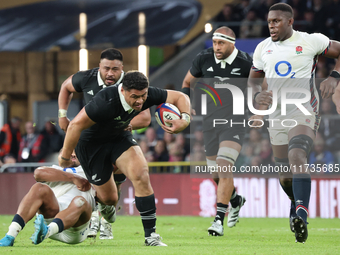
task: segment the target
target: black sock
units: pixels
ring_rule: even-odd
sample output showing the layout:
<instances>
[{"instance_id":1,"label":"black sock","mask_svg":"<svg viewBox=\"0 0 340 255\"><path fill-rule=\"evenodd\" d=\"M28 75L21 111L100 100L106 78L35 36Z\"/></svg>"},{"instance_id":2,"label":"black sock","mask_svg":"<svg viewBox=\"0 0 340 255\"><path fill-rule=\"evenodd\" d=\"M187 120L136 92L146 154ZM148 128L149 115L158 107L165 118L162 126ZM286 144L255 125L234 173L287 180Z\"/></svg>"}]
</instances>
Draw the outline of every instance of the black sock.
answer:
<instances>
[{"instance_id":1,"label":"black sock","mask_svg":"<svg viewBox=\"0 0 340 255\"><path fill-rule=\"evenodd\" d=\"M58 233L62 232L64 229L64 225L61 219L60 218L56 218L51 221L57 224L59 229Z\"/></svg>"},{"instance_id":2,"label":"black sock","mask_svg":"<svg viewBox=\"0 0 340 255\"><path fill-rule=\"evenodd\" d=\"M296 214L302 218L306 223L307 221L308 209L310 196L311 188L311 178L309 174L294 174L293 177L293 189L295 201L296 210Z\"/></svg>"},{"instance_id":3,"label":"black sock","mask_svg":"<svg viewBox=\"0 0 340 255\"><path fill-rule=\"evenodd\" d=\"M13 219L12 222L14 222L18 223L21 227L23 229L25 225L25 223L22 217L18 214L16 214Z\"/></svg>"},{"instance_id":4,"label":"black sock","mask_svg":"<svg viewBox=\"0 0 340 255\"><path fill-rule=\"evenodd\" d=\"M235 189L236 188L234 188L230 201L231 204L234 208L238 206L240 202L240 197L237 193Z\"/></svg>"},{"instance_id":5,"label":"black sock","mask_svg":"<svg viewBox=\"0 0 340 255\"><path fill-rule=\"evenodd\" d=\"M135 201L136 205L137 208L140 213L145 234L145 237L150 237L151 233L155 232L156 226L156 213L155 198L153 193L152 195L145 197L135 197Z\"/></svg>"},{"instance_id":6,"label":"black sock","mask_svg":"<svg viewBox=\"0 0 340 255\"><path fill-rule=\"evenodd\" d=\"M217 211L216 216L214 222L217 222L215 221L220 220L222 225L223 225L225 215L227 211L228 205L221 203L217 203Z\"/></svg>"}]
</instances>

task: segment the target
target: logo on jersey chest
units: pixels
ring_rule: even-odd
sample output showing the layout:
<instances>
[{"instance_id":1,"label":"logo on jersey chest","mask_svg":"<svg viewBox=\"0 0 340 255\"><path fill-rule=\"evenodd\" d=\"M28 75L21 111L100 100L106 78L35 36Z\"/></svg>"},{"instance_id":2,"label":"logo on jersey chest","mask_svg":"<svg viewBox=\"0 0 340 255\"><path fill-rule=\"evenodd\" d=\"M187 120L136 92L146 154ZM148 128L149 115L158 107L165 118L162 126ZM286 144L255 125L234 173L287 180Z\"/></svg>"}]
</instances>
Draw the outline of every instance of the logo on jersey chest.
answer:
<instances>
[{"instance_id":1,"label":"logo on jersey chest","mask_svg":"<svg viewBox=\"0 0 340 255\"><path fill-rule=\"evenodd\" d=\"M304 49L300 46L297 46L296 49L296 54L300 54L304 52L301 51Z\"/></svg>"}]
</instances>

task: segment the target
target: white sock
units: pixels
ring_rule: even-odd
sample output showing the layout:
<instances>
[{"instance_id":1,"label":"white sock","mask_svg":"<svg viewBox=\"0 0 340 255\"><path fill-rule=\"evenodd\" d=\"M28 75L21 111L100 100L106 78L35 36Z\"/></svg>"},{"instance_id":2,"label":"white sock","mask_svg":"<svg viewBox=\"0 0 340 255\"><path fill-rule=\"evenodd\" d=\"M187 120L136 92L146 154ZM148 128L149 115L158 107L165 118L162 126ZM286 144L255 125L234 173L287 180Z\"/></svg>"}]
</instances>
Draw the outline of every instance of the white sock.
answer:
<instances>
[{"instance_id":1,"label":"white sock","mask_svg":"<svg viewBox=\"0 0 340 255\"><path fill-rule=\"evenodd\" d=\"M59 233L59 229L58 225L54 222L52 222L48 225L49 229L45 237L45 239L46 239L51 236L55 234Z\"/></svg>"},{"instance_id":2,"label":"white sock","mask_svg":"<svg viewBox=\"0 0 340 255\"><path fill-rule=\"evenodd\" d=\"M14 237L15 238L16 238L18 234L22 229L22 227L16 222L12 222L9 227L9 232L8 230L7 235L10 235Z\"/></svg>"}]
</instances>

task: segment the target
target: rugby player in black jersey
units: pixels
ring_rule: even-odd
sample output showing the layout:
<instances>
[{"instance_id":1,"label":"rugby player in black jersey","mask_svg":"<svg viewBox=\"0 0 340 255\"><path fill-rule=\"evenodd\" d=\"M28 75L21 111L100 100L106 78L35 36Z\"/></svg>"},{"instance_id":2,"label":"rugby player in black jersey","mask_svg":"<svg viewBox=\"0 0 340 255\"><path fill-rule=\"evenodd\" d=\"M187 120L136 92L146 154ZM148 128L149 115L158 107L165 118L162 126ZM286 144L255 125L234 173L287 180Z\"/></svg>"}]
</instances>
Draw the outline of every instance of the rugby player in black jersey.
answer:
<instances>
[{"instance_id":1,"label":"rugby player in black jersey","mask_svg":"<svg viewBox=\"0 0 340 255\"><path fill-rule=\"evenodd\" d=\"M147 77L138 71L131 71L125 74L121 84L108 87L100 91L79 113L70 123L65 137L63 151L59 158L60 165L64 167L68 166L70 162L70 156L74 148L89 181L95 186L99 200L105 205L113 205L116 199L116 186L109 181L112 177L113 164L119 168L131 181L135 190L135 204L141 215L145 236L145 244L149 246L167 246L161 240L159 235L155 233L156 223L156 210L154 193L150 182L147 163L140 148L130 132L125 130L132 119L142 111L147 109L154 105L158 105L166 102L175 105L180 110L182 118L177 120L168 120L172 127L162 126L165 131L171 133L178 133L185 129L190 123L190 100L186 95L180 92L150 87Z\"/></svg>"},{"instance_id":2,"label":"rugby player in black jersey","mask_svg":"<svg viewBox=\"0 0 340 255\"><path fill-rule=\"evenodd\" d=\"M229 27L221 27L214 31L212 39L213 47L204 50L197 55L193 61L192 65L185 77L182 86L182 91L190 97L190 91L197 85L202 86L208 90L214 90L216 84L232 84L242 90L244 96L247 85L246 81L252 64L252 58L246 53L237 49L234 45L235 43L235 34ZM224 119L229 121L229 123L241 123L245 121L246 115L233 115L233 98L230 90L225 89L216 89L221 100L221 104L216 106L212 99L208 97L207 104L207 111L203 118L203 131L206 156L207 166L216 169L218 165L221 169L231 169L235 162L241 150L245 132L245 125L214 125L214 119ZM215 171L212 176L217 185L217 211L215 219L211 227L207 228L210 235L221 236L225 233L223 227L224 218L230 200L231 206L228 216L228 227L233 227L238 220L239 212L245 201L245 197L238 195L235 190L233 183L233 177L232 172L219 172Z\"/></svg>"},{"instance_id":3,"label":"rugby player in black jersey","mask_svg":"<svg viewBox=\"0 0 340 255\"><path fill-rule=\"evenodd\" d=\"M80 71L70 76L63 83L60 90L58 100L59 109L58 116L59 126L66 132L70 121L67 117L67 110L74 92L83 93L84 100L86 104L103 88L117 84L120 84L124 76L123 65L123 54L117 49L113 48L109 48L101 52L99 67L84 71ZM119 169L115 168L114 173L114 177L111 181L116 182L118 194L114 207L106 207L99 204L99 210L106 219L111 218L110 222L114 222L116 213L115 208L119 200L121 188L121 184L126 180L126 176L119 171ZM103 239L108 239L112 238L112 234L111 225L104 221L100 221L99 216L97 211L95 211L91 220L91 230L88 237L95 237L99 228L101 229L100 238ZM148 108L133 119L127 129L134 130L149 126L151 119L150 111Z\"/></svg>"}]
</instances>

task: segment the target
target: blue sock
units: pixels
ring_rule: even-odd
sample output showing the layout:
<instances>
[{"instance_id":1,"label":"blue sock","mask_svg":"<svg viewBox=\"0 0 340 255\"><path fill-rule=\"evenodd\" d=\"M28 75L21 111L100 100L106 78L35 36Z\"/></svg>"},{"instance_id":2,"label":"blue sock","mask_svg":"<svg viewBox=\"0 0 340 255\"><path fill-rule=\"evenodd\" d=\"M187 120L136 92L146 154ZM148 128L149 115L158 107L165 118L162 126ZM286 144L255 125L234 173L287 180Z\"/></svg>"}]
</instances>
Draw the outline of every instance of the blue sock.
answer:
<instances>
[{"instance_id":1,"label":"blue sock","mask_svg":"<svg viewBox=\"0 0 340 255\"><path fill-rule=\"evenodd\" d=\"M311 178L309 174L294 174L293 177L293 190L295 201L296 210L296 214L302 218L306 223L307 221L308 209L311 190Z\"/></svg>"}]
</instances>

